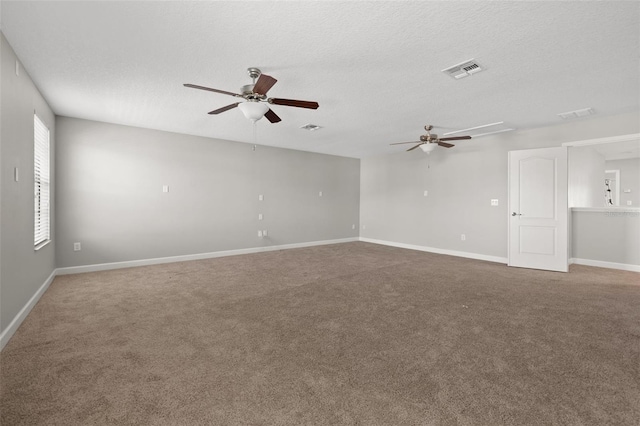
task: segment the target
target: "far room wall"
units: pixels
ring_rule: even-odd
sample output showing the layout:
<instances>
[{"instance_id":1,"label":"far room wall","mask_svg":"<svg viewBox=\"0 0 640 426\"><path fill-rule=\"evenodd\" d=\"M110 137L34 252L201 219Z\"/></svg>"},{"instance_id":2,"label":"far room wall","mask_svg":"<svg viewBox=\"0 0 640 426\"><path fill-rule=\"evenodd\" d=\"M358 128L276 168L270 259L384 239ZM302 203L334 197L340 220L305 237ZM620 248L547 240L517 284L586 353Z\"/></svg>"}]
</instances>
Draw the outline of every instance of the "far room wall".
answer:
<instances>
[{"instance_id":1,"label":"far room wall","mask_svg":"<svg viewBox=\"0 0 640 426\"><path fill-rule=\"evenodd\" d=\"M401 150L396 154L366 158L361 161L361 238L477 255L502 260L507 258L507 229L508 221L507 188L507 152L513 150L560 146L565 142L576 141L636 133L640 132L640 121L636 112L614 116L599 117L531 130L511 132L464 141L457 141L455 147L450 149L437 149L428 155L418 150L407 152ZM499 207L490 206L490 199L499 199ZM461 241L461 234L465 234L466 240Z\"/></svg>"},{"instance_id":2,"label":"far room wall","mask_svg":"<svg viewBox=\"0 0 640 426\"><path fill-rule=\"evenodd\" d=\"M568 159L568 207L602 207L605 205L604 192L604 183L605 161L604 156L591 147L579 147L577 148L569 148Z\"/></svg>"},{"instance_id":3,"label":"far room wall","mask_svg":"<svg viewBox=\"0 0 640 426\"><path fill-rule=\"evenodd\" d=\"M149 259L351 238L358 237L360 160L356 159L200 137L58 116L56 125L57 141L57 267L67 267ZM268 237L258 238L258 230L268 230ZM81 251L74 251L75 242L81 243Z\"/></svg>"}]
</instances>

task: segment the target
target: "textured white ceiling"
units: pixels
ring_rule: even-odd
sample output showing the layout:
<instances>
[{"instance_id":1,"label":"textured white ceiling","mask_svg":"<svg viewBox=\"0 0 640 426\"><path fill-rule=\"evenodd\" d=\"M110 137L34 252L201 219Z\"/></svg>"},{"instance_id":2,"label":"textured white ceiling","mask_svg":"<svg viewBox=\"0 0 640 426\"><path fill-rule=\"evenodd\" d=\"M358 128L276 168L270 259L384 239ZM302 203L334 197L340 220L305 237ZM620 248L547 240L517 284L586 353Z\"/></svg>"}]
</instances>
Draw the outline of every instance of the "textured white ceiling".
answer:
<instances>
[{"instance_id":1,"label":"textured white ceiling","mask_svg":"<svg viewBox=\"0 0 640 426\"><path fill-rule=\"evenodd\" d=\"M253 66L278 79L269 96L317 101L321 107L317 110L272 106L283 122L271 124L265 119L258 122L255 143L353 157L363 157L403 150L388 143L417 140L425 124L439 125L438 134L502 120L509 127L524 129L563 123L557 113L590 107L602 116L640 110L640 2L500 2L414 1L392 2L339 1L291 2L278 1L188 2L147 1L131 2L57 2L1 1L1 29L56 114L243 142L255 142L252 125L237 108L214 117L205 113L236 101L230 96L185 88L185 82L236 92L250 81L245 69ZM448 77L441 70L473 57L487 70L459 81ZM324 128L313 133L298 128L309 122Z\"/></svg>"}]
</instances>

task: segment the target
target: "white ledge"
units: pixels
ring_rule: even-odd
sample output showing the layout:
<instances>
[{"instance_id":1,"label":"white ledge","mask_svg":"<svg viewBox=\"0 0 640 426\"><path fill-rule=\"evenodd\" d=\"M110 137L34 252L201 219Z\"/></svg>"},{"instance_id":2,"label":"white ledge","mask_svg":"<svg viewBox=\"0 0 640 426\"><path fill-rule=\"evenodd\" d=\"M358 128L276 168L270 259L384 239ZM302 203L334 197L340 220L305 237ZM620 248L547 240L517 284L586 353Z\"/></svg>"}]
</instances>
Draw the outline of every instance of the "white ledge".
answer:
<instances>
[{"instance_id":1,"label":"white ledge","mask_svg":"<svg viewBox=\"0 0 640 426\"><path fill-rule=\"evenodd\" d=\"M569 209L574 212L584 212L613 213L617 214L624 213L640 213L640 207L611 206L612 207L573 207Z\"/></svg>"}]
</instances>

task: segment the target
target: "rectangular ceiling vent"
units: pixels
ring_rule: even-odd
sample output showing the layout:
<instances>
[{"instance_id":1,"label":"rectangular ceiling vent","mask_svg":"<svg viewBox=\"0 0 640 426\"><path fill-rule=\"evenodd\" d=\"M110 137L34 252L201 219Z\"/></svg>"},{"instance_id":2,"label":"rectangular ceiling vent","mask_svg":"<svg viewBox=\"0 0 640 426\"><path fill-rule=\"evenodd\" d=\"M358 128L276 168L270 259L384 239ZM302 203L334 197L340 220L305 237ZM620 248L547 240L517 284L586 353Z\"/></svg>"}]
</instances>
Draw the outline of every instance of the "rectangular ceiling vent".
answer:
<instances>
[{"instance_id":1,"label":"rectangular ceiling vent","mask_svg":"<svg viewBox=\"0 0 640 426\"><path fill-rule=\"evenodd\" d=\"M557 115L564 120L569 119L582 117L591 115L595 114L595 111L591 108L585 108L583 109L566 112L560 113Z\"/></svg>"},{"instance_id":2,"label":"rectangular ceiling vent","mask_svg":"<svg viewBox=\"0 0 640 426\"><path fill-rule=\"evenodd\" d=\"M448 68L441 70L450 76L455 79L463 78L479 72L483 70L483 69L473 58L464 62L460 63Z\"/></svg>"}]
</instances>

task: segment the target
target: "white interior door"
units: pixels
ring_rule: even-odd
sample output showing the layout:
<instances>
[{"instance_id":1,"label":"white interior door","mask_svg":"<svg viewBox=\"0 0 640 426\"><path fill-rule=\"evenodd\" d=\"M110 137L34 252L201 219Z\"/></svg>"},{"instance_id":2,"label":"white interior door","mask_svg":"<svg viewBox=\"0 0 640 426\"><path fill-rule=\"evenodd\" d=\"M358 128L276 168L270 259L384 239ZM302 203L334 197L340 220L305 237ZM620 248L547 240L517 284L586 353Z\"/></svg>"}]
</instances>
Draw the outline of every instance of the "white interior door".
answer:
<instances>
[{"instance_id":1,"label":"white interior door","mask_svg":"<svg viewBox=\"0 0 640 426\"><path fill-rule=\"evenodd\" d=\"M509 266L568 272L568 184L567 147L509 151Z\"/></svg>"}]
</instances>

